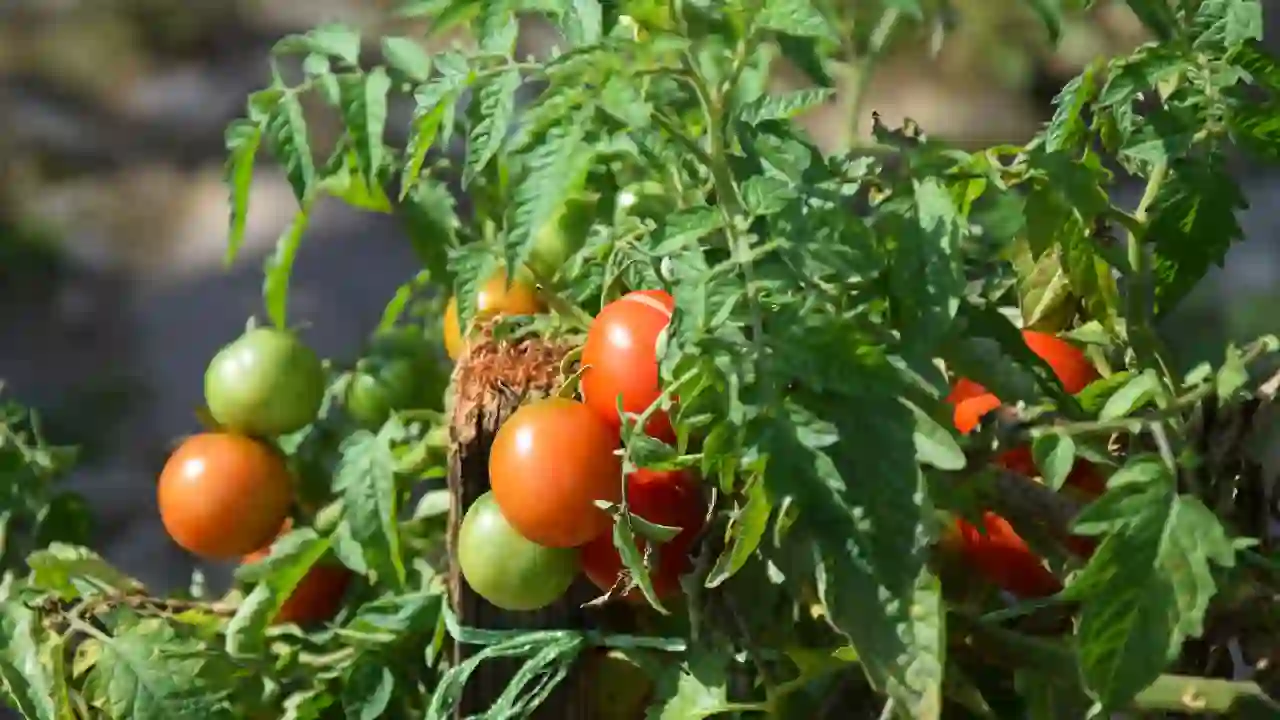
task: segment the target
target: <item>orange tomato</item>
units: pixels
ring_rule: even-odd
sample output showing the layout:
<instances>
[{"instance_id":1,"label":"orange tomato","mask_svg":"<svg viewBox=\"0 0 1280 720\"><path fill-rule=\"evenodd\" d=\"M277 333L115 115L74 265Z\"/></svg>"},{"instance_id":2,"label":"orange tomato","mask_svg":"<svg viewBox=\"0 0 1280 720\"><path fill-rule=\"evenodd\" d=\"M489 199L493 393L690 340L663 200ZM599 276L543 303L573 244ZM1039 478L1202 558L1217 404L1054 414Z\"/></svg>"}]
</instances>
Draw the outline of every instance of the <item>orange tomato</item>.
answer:
<instances>
[{"instance_id":1,"label":"orange tomato","mask_svg":"<svg viewBox=\"0 0 1280 720\"><path fill-rule=\"evenodd\" d=\"M680 591L679 578L692 569L691 546L705 522L706 506L695 481L686 472L640 469L627 477L627 499L630 512L650 522L682 529L673 539L657 547L657 564L649 574L654 590L660 598L674 595ZM614 587L625 567L613 541L611 529L584 545L580 554L584 574L600 589L606 591ZM637 536L637 546L643 553L648 543ZM641 596L637 590L632 589L627 596Z\"/></svg>"},{"instance_id":2,"label":"orange tomato","mask_svg":"<svg viewBox=\"0 0 1280 720\"><path fill-rule=\"evenodd\" d=\"M582 354L581 390L584 401L614 428L622 426L617 407L620 399L623 412L642 414L661 394L656 346L658 336L671 320L674 304L672 296L662 290L644 290L630 293L605 306L592 322ZM675 434L667 414L660 409L650 417L644 429L650 436L668 442L674 442Z\"/></svg>"},{"instance_id":3,"label":"orange tomato","mask_svg":"<svg viewBox=\"0 0 1280 720\"><path fill-rule=\"evenodd\" d=\"M536 286L518 276L508 287L506 271L500 271L482 285L476 299L476 319L489 318L499 314L524 315L534 314L544 310L545 306L537 294ZM447 305L444 318L444 331L446 350L451 360L456 360L466 352L467 345L464 341L456 297L451 297Z\"/></svg>"},{"instance_id":4,"label":"orange tomato","mask_svg":"<svg viewBox=\"0 0 1280 720\"><path fill-rule=\"evenodd\" d=\"M325 622L333 618L338 612L353 575L347 568L339 564L322 561L313 566L296 586L291 594L282 605L273 622L277 624L294 623L303 626ZM269 546L247 555L241 560L245 564L254 563L266 558L270 550ZM293 524L287 519L279 534L284 534Z\"/></svg>"},{"instance_id":5,"label":"orange tomato","mask_svg":"<svg viewBox=\"0 0 1280 720\"><path fill-rule=\"evenodd\" d=\"M1052 334L1026 329L1022 333L1024 341L1031 350L1049 365L1067 393L1075 395L1080 392L1100 376L1082 351L1070 343ZM958 378L946 400L950 404L958 404L968 399L987 393L983 386L966 378Z\"/></svg>"},{"instance_id":6,"label":"orange tomato","mask_svg":"<svg viewBox=\"0 0 1280 720\"><path fill-rule=\"evenodd\" d=\"M956 519L961 551L968 562L993 584L1021 598L1038 598L1053 595L1062 589L1062 585L1006 520L995 513L988 511L983 514L983 531L961 518Z\"/></svg>"},{"instance_id":7,"label":"orange tomato","mask_svg":"<svg viewBox=\"0 0 1280 720\"><path fill-rule=\"evenodd\" d=\"M620 502L622 489L621 459L615 452L620 442L615 430L584 404L573 400L551 397L522 406L499 428L491 447L489 463L490 484L495 502L511 526L529 540L548 547L575 547L585 543L609 529L612 518L595 505L595 501Z\"/></svg>"},{"instance_id":8,"label":"orange tomato","mask_svg":"<svg viewBox=\"0 0 1280 720\"><path fill-rule=\"evenodd\" d=\"M213 559L232 559L260 548L271 541L288 515L293 499L293 483L283 458L272 448L257 440L241 435L222 433L202 433L187 438L169 458L160 475L157 491L159 511L165 530L180 546L197 555Z\"/></svg>"}]
</instances>

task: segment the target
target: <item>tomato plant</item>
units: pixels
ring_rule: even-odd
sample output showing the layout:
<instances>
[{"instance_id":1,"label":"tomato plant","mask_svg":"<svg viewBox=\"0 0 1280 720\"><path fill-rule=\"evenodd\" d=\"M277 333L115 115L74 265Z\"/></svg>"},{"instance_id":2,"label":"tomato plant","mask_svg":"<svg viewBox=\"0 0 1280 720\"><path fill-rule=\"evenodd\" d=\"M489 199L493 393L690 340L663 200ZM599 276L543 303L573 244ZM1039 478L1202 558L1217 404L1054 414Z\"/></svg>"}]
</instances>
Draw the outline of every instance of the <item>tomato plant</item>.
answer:
<instances>
[{"instance_id":1,"label":"tomato plant","mask_svg":"<svg viewBox=\"0 0 1280 720\"><path fill-rule=\"evenodd\" d=\"M292 333L275 328L264 327L250 329L220 350L210 362L205 374L204 389L206 404L212 417L222 426L230 430L263 437L271 437L296 431L310 423L319 411L326 385L324 370L318 356Z\"/></svg>"},{"instance_id":2,"label":"tomato plant","mask_svg":"<svg viewBox=\"0 0 1280 720\"><path fill-rule=\"evenodd\" d=\"M258 550L275 536L289 512L293 499L292 481L283 457L262 442L245 436L223 433L202 433L185 439L170 456L161 472L157 491L160 516L168 533L180 546L197 555L218 559L230 559Z\"/></svg>"},{"instance_id":3,"label":"tomato plant","mask_svg":"<svg viewBox=\"0 0 1280 720\"><path fill-rule=\"evenodd\" d=\"M670 321L675 301L668 293L658 290L643 290L630 293L604 307L592 322L582 354L583 369L581 387L583 398L595 411L615 426L620 426L619 407L626 413L642 413L661 396L656 345L660 334ZM645 432L658 439L672 441L676 438L665 410L658 410L646 420Z\"/></svg>"},{"instance_id":4,"label":"tomato plant","mask_svg":"<svg viewBox=\"0 0 1280 720\"><path fill-rule=\"evenodd\" d=\"M332 619L337 613L353 577L352 572L340 564L329 562L318 562L308 570L295 586L274 617L274 623L293 623L306 626L322 623ZM246 555L241 561L246 564L257 563L269 556L270 547ZM292 526L292 522L286 522L282 531L287 532Z\"/></svg>"},{"instance_id":5,"label":"tomato plant","mask_svg":"<svg viewBox=\"0 0 1280 720\"><path fill-rule=\"evenodd\" d=\"M490 450L489 477L495 501L513 527L530 540L551 547L577 547L599 535L609 527L609 517L594 503L598 501L618 502L622 489L621 463L614 452L618 445L618 437L587 405L568 399L550 398L522 406L501 427Z\"/></svg>"},{"instance_id":6,"label":"tomato plant","mask_svg":"<svg viewBox=\"0 0 1280 720\"><path fill-rule=\"evenodd\" d=\"M259 549L290 512L294 523L224 591L205 582L161 598L78 542L30 541L26 569L0 582L1 678L7 701L32 718L477 717L578 716L581 683L637 691L605 693L618 717L910 718L914 719L1276 714L1280 684L1275 484L1258 455L1279 384L1280 337L1225 346L1219 361L1191 367L1165 340L1179 303L1243 235L1237 161L1279 158L1280 64L1263 47L1260 0L1127 0L1151 40L1117 57L1097 58L1059 91L1042 131L1025 143L960 148L911 121L891 125L866 102L883 58L901 58L925 41L943 49L972 15L918 0L547 1L404 0L410 24L372 23L378 34L330 24L280 39L263 65L273 71L228 129L229 258L239 255L257 163L277 161L299 204L263 269L263 311L271 327L248 332L210 363L206 401L221 430L198 442L235 449L194 463L175 456L161 478L161 519L182 545L228 560ZM421 265L389 297L378 331L425 341L431 352L402 354L401 340L372 343L354 367L331 372L291 334L290 280L318 203L336 200L399 220ZM60 466L40 442L0 437L3 517L57 525L41 482ZM352 578L321 624L273 627L324 568L342 565ZM842 108L845 146L820 147L795 120L817 107ZM1025 0L1051 42L1081 21L1080 4ZM535 15L557 27L556 51L540 55L515 42ZM441 402L412 400L411 382L447 378ZM610 590L587 602L564 589L582 573ZM810 85L783 91L778 79L799 69ZM292 504L285 467L294 472L304 502ZM327 111L337 136L309 126ZM469 41L445 48L439 34L470 34Z\"/></svg>"},{"instance_id":7,"label":"tomato plant","mask_svg":"<svg viewBox=\"0 0 1280 720\"><path fill-rule=\"evenodd\" d=\"M678 471L663 472L640 469L628 476L626 483L627 505L630 513L654 524L679 529L678 533L667 542L656 547L656 561L650 574L652 586L659 597L668 597L680 592L680 577L692 570L692 545L703 526L706 509L698 487L685 473ZM598 537L582 546L582 563L584 574L601 590L608 591L616 587L625 594L635 598L639 594L627 587L622 576L625 566L610 533ZM636 546L643 553L647 543L642 540Z\"/></svg>"},{"instance_id":8,"label":"tomato plant","mask_svg":"<svg viewBox=\"0 0 1280 720\"><path fill-rule=\"evenodd\" d=\"M480 595L497 607L509 610L535 610L551 604L564 595L579 571L579 551L574 548L552 548L537 544L520 534L505 518L492 493L486 493L470 506L460 526L457 551L459 567L468 584Z\"/></svg>"}]
</instances>

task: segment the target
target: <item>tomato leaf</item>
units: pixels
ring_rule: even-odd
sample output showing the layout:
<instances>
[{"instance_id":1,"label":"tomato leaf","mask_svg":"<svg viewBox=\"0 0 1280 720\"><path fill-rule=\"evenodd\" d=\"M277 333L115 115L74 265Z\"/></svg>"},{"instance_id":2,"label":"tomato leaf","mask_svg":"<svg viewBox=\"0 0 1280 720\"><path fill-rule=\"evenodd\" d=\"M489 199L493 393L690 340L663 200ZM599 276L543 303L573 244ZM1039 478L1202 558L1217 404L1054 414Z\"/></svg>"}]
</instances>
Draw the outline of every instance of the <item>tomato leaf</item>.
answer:
<instances>
[{"instance_id":1,"label":"tomato leaf","mask_svg":"<svg viewBox=\"0 0 1280 720\"><path fill-rule=\"evenodd\" d=\"M516 94L522 83L520 69L513 67L481 79L477 84L477 121L468 139L467 156L462 179L464 189L468 187L498 153L508 133L515 114Z\"/></svg>"},{"instance_id":2,"label":"tomato leaf","mask_svg":"<svg viewBox=\"0 0 1280 720\"><path fill-rule=\"evenodd\" d=\"M418 83L424 83L430 78L432 66L431 58L422 44L410 38L389 36L381 39L382 53L390 67L402 73L409 79Z\"/></svg>"},{"instance_id":3,"label":"tomato leaf","mask_svg":"<svg viewBox=\"0 0 1280 720\"><path fill-rule=\"evenodd\" d=\"M1087 507L1077 521L1076 530L1105 529L1109 532L1083 571L1068 588L1068 593L1083 602L1078 633L1082 670L1090 695L1108 711L1124 707L1159 675L1186 638L1200 636L1209 603L1217 591L1213 567L1232 567L1236 553L1223 525L1198 498L1177 493L1176 481L1158 457L1145 456L1132 460L1103 496Z\"/></svg>"},{"instance_id":4,"label":"tomato leaf","mask_svg":"<svg viewBox=\"0 0 1280 720\"><path fill-rule=\"evenodd\" d=\"M956 440L953 432L915 405L904 400L903 402L911 411L915 421L913 437L918 461L942 470L960 470L965 467L966 461L963 450Z\"/></svg>"},{"instance_id":5,"label":"tomato leaf","mask_svg":"<svg viewBox=\"0 0 1280 720\"><path fill-rule=\"evenodd\" d=\"M416 88L414 92L415 108L411 124L411 132L404 151L405 165L401 174L400 197L403 201L420 181L427 154L434 147L438 137L447 145L453 133L456 116L456 104L463 91L473 83L475 76L466 59L457 54L443 53L435 57L436 77Z\"/></svg>"},{"instance_id":6,"label":"tomato leaf","mask_svg":"<svg viewBox=\"0 0 1280 720\"><path fill-rule=\"evenodd\" d=\"M255 584L227 625L226 650L229 655L238 657L260 652L264 646L266 629L295 588L312 568L330 550L330 540L320 537L312 528L301 528L293 530L277 539L271 546L267 557L258 562L241 566L237 572L237 580Z\"/></svg>"},{"instance_id":7,"label":"tomato leaf","mask_svg":"<svg viewBox=\"0 0 1280 720\"><path fill-rule=\"evenodd\" d=\"M224 261L224 266L230 266L243 244L246 228L249 198L256 155L260 145L263 133L262 125L246 120L239 120L229 125L226 131L225 142L228 154L224 175L230 198L229 229Z\"/></svg>"},{"instance_id":8,"label":"tomato leaf","mask_svg":"<svg viewBox=\"0 0 1280 720\"><path fill-rule=\"evenodd\" d=\"M274 250L266 259L264 268L263 299L267 315L275 327L283 329L287 328L287 303L293 265L309 220L310 204L309 199L295 215L293 221L278 239Z\"/></svg>"},{"instance_id":9,"label":"tomato leaf","mask_svg":"<svg viewBox=\"0 0 1280 720\"><path fill-rule=\"evenodd\" d=\"M40 624L37 613L19 601L9 600L0 605L0 682L3 682L6 698L24 717L34 720L72 720L66 683L69 674L64 666L66 649L64 642Z\"/></svg>"},{"instance_id":10,"label":"tomato leaf","mask_svg":"<svg viewBox=\"0 0 1280 720\"><path fill-rule=\"evenodd\" d=\"M603 34L603 7L600 0L570 0L560 22L561 29L571 47L581 47L599 42Z\"/></svg>"},{"instance_id":11,"label":"tomato leaf","mask_svg":"<svg viewBox=\"0 0 1280 720\"><path fill-rule=\"evenodd\" d=\"M308 136L308 127L301 104L293 91L286 91L279 95L275 104L267 116L263 137L273 157L283 165L298 202L303 203L310 197L317 175Z\"/></svg>"},{"instance_id":12,"label":"tomato leaf","mask_svg":"<svg viewBox=\"0 0 1280 720\"><path fill-rule=\"evenodd\" d=\"M569 198L580 191L594 157L593 149L585 143L586 126L590 119L581 114L566 125L549 129L543 142L522 156L518 178L512 191L511 209L508 214L503 256L507 267L520 268L529 257L539 233L556 215Z\"/></svg>"},{"instance_id":13,"label":"tomato leaf","mask_svg":"<svg viewBox=\"0 0 1280 720\"><path fill-rule=\"evenodd\" d=\"M358 62L361 45L360 33L351 27L336 23L328 23L302 34L289 35L277 42L272 50L273 54L294 54L317 53L334 57L351 66L355 66Z\"/></svg>"},{"instance_id":14,"label":"tomato leaf","mask_svg":"<svg viewBox=\"0 0 1280 720\"><path fill-rule=\"evenodd\" d=\"M228 660L201 647L198 640L180 639L174 629L156 618L127 622L111 637L103 636L92 640L97 656L84 681L84 700L110 716L156 720L179 717L226 717L221 706L225 695L224 686L233 679Z\"/></svg>"},{"instance_id":15,"label":"tomato leaf","mask_svg":"<svg viewBox=\"0 0 1280 720\"><path fill-rule=\"evenodd\" d=\"M106 595L137 593L144 589L139 581L122 573L93 551L87 548L60 543L53 543L46 548L33 552L27 557L26 562L32 573L30 580L34 588L50 593L67 600Z\"/></svg>"},{"instance_id":16,"label":"tomato leaf","mask_svg":"<svg viewBox=\"0 0 1280 720\"><path fill-rule=\"evenodd\" d=\"M729 656L714 650L694 647L681 663L663 666L657 679L654 695L646 715L646 720L697 720L728 712L728 692Z\"/></svg>"},{"instance_id":17,"label":"tomato leaf","mask_svg":"<svg viewBox=\"0 0 1280 720\"><path fill-rule=\"evenodd\" d=\"M1099 413L1099 420L1108 421L1128 417L1154 400L1161 387L1161 380L1154 372L1145 371L1130 379L1111 394Z\"/></svg>"},{"instance_id":18,"label":"tomato leaf","mask_svg":"<svg viewBox=\"0 0 1280 720\"><path fill-rule=\"evenodd\" d=\"M388 112L388 93L391 87L391 81L385 69L377 67L366 73L339 75L338 80L342 115L360 174L367 188L380 187L381 175L385 152L383 136Z\"/></svg>"},{"instance_id":19,"label":"tomato leaf","mask_svg":"<svg viewBox=\"0 0 1280 720\"><path fill-rule=\"evenodd\" d=\"M386 713L391 702L396 684L394 675L383 659L375 655L365 654L360 657L347 672L342 688L342 705L349 720L376 720Z\"/></svg>"},{"instance_id":20,"label":"tomato leaf","mask_svg":"<svg viewBox=\"0 0 1280 720\"><path fill-rule=\"evenodd\" d=\"M748 486L746 503L737 509L731 519L727 530L726 545L705 580L705 588L716 588L738 572L755 553L768 529L773 506L762 481L755 481Z\"/></svg>"},{"instance_id":21,"label":"tomato leaf","mask_svg":"<svg viewBox=\"0 0 1280 720\"><path fill-rule=\"evenodd\" d=\"M810 0L766 0L756 18L756 22L760 27L798 37L811 37L837 41L840 40L829 22Z\"/></svg>"},{"instance_id":22,"label":"tomato leaf","mask_svg":"<svg viewBox=\"0 0 1280 720\"><path fill-rule=\"evenodd\" d=\"M381 581L391 583L398 588L406 581L406 571L401 553L398 527L399 507L395 476L396 459L390 446L391 438L403 430L393 418L377 435L367 431L358 431L348 436L340 446L341 459L335 471L334 488L345 499L345 510L342 523L361 546L365 560Z\"/></svg>"},{"instance_id":23,"label":"tomato leaf","mask_svg":"<svg viewBox=\"0 0 1280 720\"><path fill-rule=\"evenodd\" d=\"M1075 443L1070 436L1060 433L1053 433L1039 436L1033 441L1032 448L1033 457L1036 465L1042 473L1045 484L1056 490L1062 487L1075 464L1076 452Z\"/></svg>"}]
</instances>

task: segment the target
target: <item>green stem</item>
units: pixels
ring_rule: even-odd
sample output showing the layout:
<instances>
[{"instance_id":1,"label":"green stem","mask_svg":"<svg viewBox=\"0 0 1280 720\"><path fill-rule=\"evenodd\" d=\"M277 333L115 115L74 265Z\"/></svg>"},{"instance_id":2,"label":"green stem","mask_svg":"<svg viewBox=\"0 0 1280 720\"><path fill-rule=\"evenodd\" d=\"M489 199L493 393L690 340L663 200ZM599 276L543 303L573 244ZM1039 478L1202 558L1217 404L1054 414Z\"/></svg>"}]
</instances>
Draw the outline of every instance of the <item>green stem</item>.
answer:
<instances>
[{"instance_id":1,"label":"green stem","mask_svg":"<svg viewBox=\"0 0 1280 720\"><path fill-rule=\"evenodd\" d=\"M869 90L876 66L881 58L901 18L901 12L894 8L889 8L881 16L872 33L867 52L854 60L852 65L853 83L849 96L848 110L850 118L848 129L850 137L846 138L846 146L851 146L857 143L862 110Z\"/></svg>"},{"instance_id":2,"label":"green stem","mask_svg":"<svg viewBox=\"0 0 1280 720\"><path fill-rule=\"evenodd\" d=\"M1274 711L1280 710L1280 704L1269 698L1257 683L1169 674L1161 676L1135 697L1133 705L1139 709L1149 711L1168 711L1192 714L1217 714L1243 711L1242 705L1251 702Z\"/></svg>"},{"instance_id":3,"label":"green stem","mask_svg":"<svg viewBox=\"0 0 1280 720\"><path fill-rule=\"evenodd\" d=\"M1165 161L1156 164L1149 177L1142 197L1133 215L1134 222L1142 229L1129 228L1128 237L1127 258L1129 266L1129 290L1127 300L1127 327L1129 336L1140 365L1156 370L1164 378L1171 394L1176 394L1179 383L1173 373L1167 355L1153 329L1154 313L1154 291L1149 256L1144 246L1150 206L1154 203L1168 175L1168 166ZM1167 395L1161 394L1156 400L1162 407L1168 404L1171 398Z\"/></svg>"}]
</instances>

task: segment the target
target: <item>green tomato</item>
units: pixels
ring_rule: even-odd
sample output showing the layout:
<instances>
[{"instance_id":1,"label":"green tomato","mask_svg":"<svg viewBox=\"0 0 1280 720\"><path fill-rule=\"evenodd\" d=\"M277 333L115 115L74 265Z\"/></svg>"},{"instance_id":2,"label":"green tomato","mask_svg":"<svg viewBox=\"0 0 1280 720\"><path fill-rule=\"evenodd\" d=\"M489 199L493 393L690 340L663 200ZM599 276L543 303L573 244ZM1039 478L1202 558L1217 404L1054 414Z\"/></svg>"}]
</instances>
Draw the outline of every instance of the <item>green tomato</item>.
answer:
<instances>
[{"instance_id":1,"label":"green tomato","mask_svg":"<svg viewBox=\"0 0 1280 720\"><path fill-rule=\"evenodd\" d=\"M585 243L596 213L598 197L571 198L551 220L536 235L534 244L526 263L538 279L546 281L554 278L557 272Z\"/></svg>"},{"instance_id":2,"label":"green tomato","mask_svg":"<svg viewBox=\"0 0 1280 720\"><path fill-rule=\"evenodd\" d=\"M618 192L615 202L616 213L619 217L628 216L658 220L663 220L678 208L677 198L672 197L661 183L654 181L644 181L629 185Z\"/></svg>"},{"instance_id":3,"label":"green tomato","mask_svg":"<svg viewBox=\"0 0 1280 720\"><path fill-rule=\"evenodd\" d=\"M253 436L269 437L291 433L311 423L320 409L326 389L326 377L320 358L292 332L269 327L251 329L221 349L210 362L204 377L205 402L213 419L225 429Z\"/></svg>"},{"instance_id":4,"label":"green tomato","mask_svg":"<svg viewBox=\"0 0 1280 720\"><path fill-rule=\"evenodd\" d=\"M459 528L457 558L462 575L473 590L496 607L510 611L532 611L551 605L564 595L572 584L580 569L578 550L574 548L548 548L528 540L514 529L502 514L491 493L484 493L468 510Z\"/></svg>"},{"instance_id":5,"label":"green tomato","mask_svg":"<svg viewBox=\"0 0 1280 720\"><path fill-rule=\"evenodd\" d=\"M348 414L361 426L370 429L376 429L382 426L393 411L415 408L424 398L420 382L419 365L410 358L401 357L387 359L365 360L358 364L346 392L345 405Z\"/></svg>"}]
</instances>

